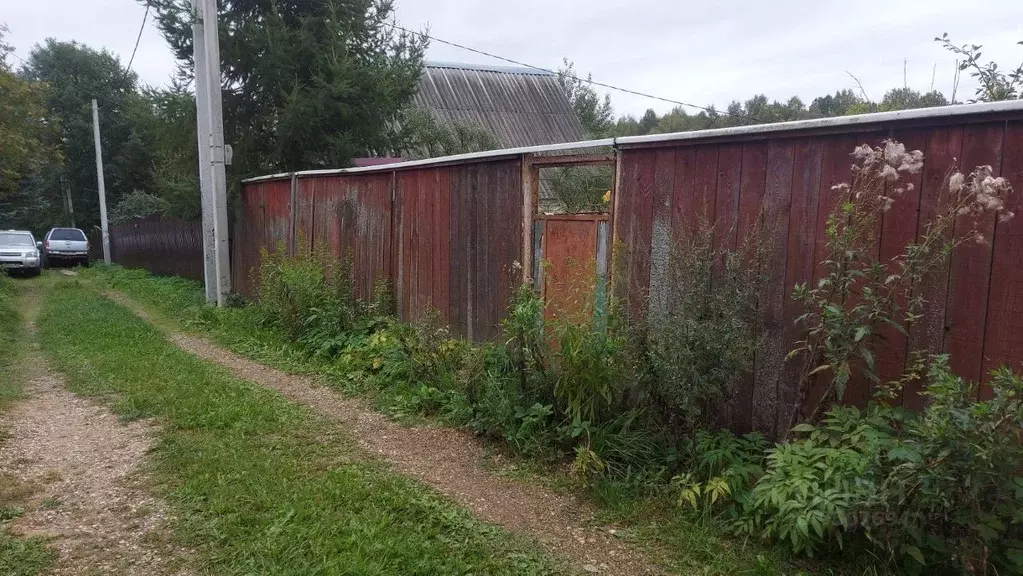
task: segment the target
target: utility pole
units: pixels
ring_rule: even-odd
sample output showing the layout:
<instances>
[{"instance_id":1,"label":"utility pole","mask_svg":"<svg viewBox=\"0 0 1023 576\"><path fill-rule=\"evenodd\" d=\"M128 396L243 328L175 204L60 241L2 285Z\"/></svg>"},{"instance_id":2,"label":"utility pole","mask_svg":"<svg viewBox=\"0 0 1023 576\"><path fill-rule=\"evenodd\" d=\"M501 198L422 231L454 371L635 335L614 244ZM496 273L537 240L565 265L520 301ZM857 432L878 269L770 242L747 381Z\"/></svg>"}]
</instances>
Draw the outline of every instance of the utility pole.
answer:
<instances>
[{"instance_id":1,"label":"utility pole","mask_svg":"<svg viewBox=\"0 0 1023 576\"><path fill-rule=\"evenodd\" d=\"M215 248L212 176L209 166L209 135L208 98L203 25L201 14L200 0L193 0L193 52L197 115L197 136L201 201L205 291L207 304L217 301L217 280Z\"/></svg>"},{"instance_id":2,"label":"utility pole","mask_svg":"<svg viewBox=\"0 0 1023 576\"><path fill-rule=\"evenodd\" d=\"M219 306L224 306L231 289L226 189L225 152L223 134L221 81L216 0L195 0L200 8L198 16L201 21L202 37L194 37L193 41L202 43L205 85L201 91L197 83L197 116L202 117L201 107L206 108L208 123L208 163L199 169L209 171L212 192L211 199L216 280L216 299ZM206 97L198 96L200 90Z\"/></svg>"},{"instance_id":3,"label":"utility pole","mask_svg":"<svg viewBox=\"0 0 1023 576\"><path fill-rule=\"evenodd\" d=\"M103 166L98 111L98 107L96 99L92 99L92 109L95 152L97 172L97 178L101 225L103 257L106 264L110 264L110 248L108 232L108 223L106 206L105 189Z\"/></svg>"}]
</instances>

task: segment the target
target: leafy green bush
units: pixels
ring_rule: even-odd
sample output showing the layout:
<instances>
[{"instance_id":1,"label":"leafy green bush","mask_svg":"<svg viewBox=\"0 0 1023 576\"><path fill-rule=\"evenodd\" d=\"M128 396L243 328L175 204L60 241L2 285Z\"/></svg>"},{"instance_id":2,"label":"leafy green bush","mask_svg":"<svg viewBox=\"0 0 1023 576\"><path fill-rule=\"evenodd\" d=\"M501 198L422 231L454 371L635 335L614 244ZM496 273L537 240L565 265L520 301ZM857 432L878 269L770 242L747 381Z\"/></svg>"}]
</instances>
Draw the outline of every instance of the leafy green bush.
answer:
<instances>
[{"instance_id":1,"label":"leafy green bush","mask_svg":"<svg viewBox=\"0 0 1023 576\"><path fill-rule=\"evenodd\" d=\"M110 212L110 222L115 224L148 217L164 215L170 208L169 202L162 197L138 190L134 190L122 198L113 208Z\"/></svg>"},{"instance_id":2,"label":"leafy green bush","mask_svg":"<svg viewBox=\"0 0 1023 576\"><path fill-rule=\"evenodd\" d=\"M864 528L871 541L888 555L908 568L932 570L942 568L971 573L1023 573L1023 379L1004 367L992 373L993 398L976 403L977 388L951 372L946 355L932 361L924 394L931 400L923 414L907 420L899 441L879 462L884 474L865 500Z\"/></svg>"},{"instance_id":3,"label":"leafy green bush","mask_svg":"<svg viewBox=\"0 0 1023 576\"><path fill-rule=\"evenodd\" d=\"M473 413L469 426L478 434L494 438L502 438L512 428L517 412L519 380L515 378L506 376L512 373L511 359L505 347L494 344L484 344L471 350L467 355L458 378L464 383L468 400L473 408Z\"/></svg>"},{"instance_id":4,"label":"leafy green bush","mask_svg":"<svg viewBox=\"0 0 1023 576\"><path fill-rule=\"evenodd\" d=\"M768 453L766 470L750 494L749 505L750 514L739 519L736 525L739 532L756 534L766 540L790 546L793 552L811 555L823 548L841 547L857 502L864 498L866 487L858 481L868 473L869 458L848 446L833 446L809 439L779 445Z\"/></svg>"},{"instance_id":5,"label":"leafy green bush","mask_svg":"<svg viewBox=\"0 0 1023 576\"><path fill-rule=\"evenodd\" d=\"M553 381L550 371L551 364L550 335L544 315L544 302L531 287L523 285L517 290L510 307L508 315L502 323L511 367L519 383L519 392L525 405L537 403L554 405L555 401Z\"/></svg>"},{"instance_id":6,"label":"leafy green bush","mask_svg":"<svg viewBox=\"0 0 1023 576\"><path fill-rule=\"evenodd\" d=\"M923 412L916 415L878 402L865 409L835 406L818 425L802 424L793 430L800 437L769 449L763 471L746 497L731 479L723 493L720 481L728 475L716 471L722 461L726 471L737 464L753 471L746 477L756 477L757 456L754 450L737 459L720 456L713 443L704 441L697 449L696 472L676 478L680 501L698 507L736 500L740 505L733 517L736 532L787 546L795 553L810 555L839 551L851 541L870 547L886 562L910 573L1020 573L1023 561L1023 379L1003 367L992 375L993 398L978 403L976 387L950 372L947 355L932 358L922 393L931 400ZM722 493L708 498L708 490Z\"/></svg>"},{"instance_id":7,"label":"leafy green bush","mask_svg":"<svg viewBox=\"0 0 1023 576\"><path fill-rule=\"evenodd\" d=\"M703 507L718 505L726 510L728 517L734 518L738 517L753 485L762 476L768 442L762 434L754 433L739 437L726 430L712 432L701 430L696 432L688 454L686 455L690 471L675 477L672 482L678 491L678 504L701 508L698 498L707 496L707 490L722 492L728 498L721 498L721 494L712 497L712 502L703 502Z\"/></svg>"},{"instance_id":8,"label":"leafy green bush","mask_svg":"<svg viewBox=\"0 0 1023 576\"><path fill-rule=\"evenodd\" d=\"M570 166L568 167L542 168L540 172L541 179L546 185L545 190L552 197L541 198L541 209L546 212L564 212L571 213L608 211L614 177L612 166Z\"/></svg>"},{"instance_id":9,"label":"leafy green bush","mask_svg":"<svg viewBox=\"0 0 1023 576\"><path fill-rule=\"evenodd\" d=\"M665 283L668 288L668 310L651 314L646 345L646 359L649 385L655 405L665 422L675 429L690 433L699 426L709 425L707 414L750 373L758 341L755 330L757 314L756 299L763 284L763 244L757 241L758 233L748 234L746 243L737 250L713 247L714 227L703 223L696 233L673 248Z\"/></svg>"},{"instance_id":10,"label":"leafy green bush","mask_svg":"<svg viewBox=\"0 0 1023 576\"><path fill-rule=\"evenodd\" d=\"M259 301L258 308L268 326L281 331L288 336L299 341L315 354L336 355L340 344L337 339L344 336L366 312L361 307L355 296L353 273L350 256L338 260L325 248L304 252L294 257L288 256L282 242L275 252L262 251L261 265L258 270Z\"/></svg>"},{"instance_id":11,"label":"leafy green bush","mask_svg":"<svg viewBox=\"0 0 1023 576\"><path fill-rule=\"evenodd\" d=\"M589 315L587 319L575 322L559 322L554 330L558 345L554 357L556 363L554 393L565 414L574 424L602 422L611 417L611 409L624 390L630 364L627 356L625 339L610 329L595 326L598 321L595 315Z\"/></svg>"}]
</instances>

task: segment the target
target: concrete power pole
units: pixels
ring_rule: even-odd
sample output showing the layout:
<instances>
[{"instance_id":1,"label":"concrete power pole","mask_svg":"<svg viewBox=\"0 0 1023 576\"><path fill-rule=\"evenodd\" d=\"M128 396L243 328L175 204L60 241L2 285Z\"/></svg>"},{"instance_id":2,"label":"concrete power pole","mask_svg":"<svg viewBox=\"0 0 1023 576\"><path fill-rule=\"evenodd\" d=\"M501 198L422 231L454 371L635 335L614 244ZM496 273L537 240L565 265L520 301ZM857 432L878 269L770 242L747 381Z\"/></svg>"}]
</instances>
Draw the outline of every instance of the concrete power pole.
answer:
<instances>
[{"instance_id":1,"label":"concrete power pole","mask_svg":"<svg viewBox=\"0 0 1023 576\"><path fill-rule=\"evenodd\" d=\"M216 280L216 299L219 306L224 306L231 289L226 188L225 153L223 134L221 81L216 0L194 0L200 8L198 17L201 21L202 37L194 37L193 41L202 43L205 85L201 91L197 83L197 116L202 118L204 106L208 125L208 137L205 142L208 147L208 164L199 168L209 172L212 192L211 199ZM198 95L200 91L204 94L204 99ZM200 134L200 149L203 148Z\"/></svg>"},{"instance_id":2,"label":"concrete power pole","mask_svg":"<svg viewBox=\"0 0 1023 576\"><path fill-rule=\"evenodd\" d=\"M106 264L110 264L110 248L108 232L108 224L105 193L105 189L102 154L98 112L98 107L96 99L92 99L92 109L95 152L99 201L101 223L102 245L104 260Z\"/></svg>"},{"instance_id":3,"label":"concrete power pole","mask_svg":"<svg viewBox=\"0 0 1023 576\"><path fill-rule=\"evenodd\" d=\"M203 252L204 256L204 273L206 301L211 304L217 300L217 284L212 177L209 167L209 109L208 98L203 25L201 14L200 0L193 0L193 51L197 114L197 137L201 200Z\"/></svg>"}]
</instances>

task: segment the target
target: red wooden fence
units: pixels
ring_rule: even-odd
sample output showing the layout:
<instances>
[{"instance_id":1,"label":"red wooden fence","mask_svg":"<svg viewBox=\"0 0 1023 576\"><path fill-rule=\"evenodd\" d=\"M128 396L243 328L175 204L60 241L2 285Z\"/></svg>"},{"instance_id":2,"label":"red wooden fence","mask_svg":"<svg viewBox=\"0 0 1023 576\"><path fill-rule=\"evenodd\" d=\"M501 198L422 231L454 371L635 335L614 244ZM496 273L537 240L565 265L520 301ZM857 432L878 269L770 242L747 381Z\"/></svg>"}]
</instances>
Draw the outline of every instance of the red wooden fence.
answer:
<instances>
[{"instance_id":1,"label":"red wooden fence","mask_svg":"<svg viewBox=\"0 0 1023 576\"><path fill-rule=\"evenodd\" d=\"M387 281L396 299L400 318L412 322L429 310L437 310L456 333L478 341L495 337L510 295L522 276L514 264L522 258L522 184L520 159L513 158L400 170L374 171L296 178L294 237L312 247L328 246L338 258L348 255L353 259L359 296L369 298L380 280ZM291 179L284 178L246 184L242 197L242 207L234 247L233 284L239 292L252 297L256 291L251 272L258 266L260 249L274 250L278 242L290 242Z\"/></svg>"},{"instance_id":2,"label":"red wooden fence","mask_svg":"<svg viewBox=\"0 0 1023 576\"><path fill-rule=\"evenodd\" d=\"M925 153L925 170L914 178L915 190L901 197L879 226L879 257L889 259L915 240L938 209L937 201L949 169L989 163L1017 189L1008 206L1021 216L1006 222L984 222L989 243L961 245L945 269L929 278L922 292L928 303L924 321L906 338L889 330L877 354L882 377L895 377L903 370L909 349L951 353L953 369L970 380L982 380L991 369L1006 363L1018 369L1023 361L1023 126L1023 104L1004 103L616 140L616 185L613 215L613 240L627 255L613 282L634 310L669 306L666 268L672 242L692 232L700 216L714 223L717 246L741 244L756 219L763 218L768 237L770 282L760 305L763 343L757 350L753 376L733 394L722 420L735 429L773 433L788 422L795 397L794 379L798 367L784 358L800 334L792 322L801 312L790 296L794 284L819 280L825 251L825 221L838 199L830 187L849 178L853 147L893 138ZM494 337L513 288L531 277L534 238L576 238L572 234L546 233L535 210L534 150L525 149L327 173L298 174L292 191L292 175L256 179L245 183L234 244L234 283L239 292L255 294L249 273L259 262L259 250L296 240L329 245L337 256L351 250L362 296L369 296L378 278L385 278L393 288L403 320L415 320L426 308L438 309L457 334L480 340ZM863 405L872 392L866 380L852 382L846 400ZM559 268L570 268L577 246L556 247ZM922 405L919 395L908 389L902 402L912 409Z\"/></svg>"},{"instance_id":3,"label":"red wooden fence","mask_svg":"<svg viewBox=\"0 0 1023 576\"><path fill-rule=\"evenodd\" d=\"M880 259L889 260L915 240L940 207L936 204L950 170L958 167L967 172L985 163L1010 180L1016 190L1008 208L1019 212L1023 190L1023 121L1016 115L983 115L930 119L924 129L916 122L895 122L809 135L794 133L734 136L715 139L618 145L622 175L617 196L615 232L629 257L618 284L634 309L644 310L656 301L658 260L668 253L665 242L693 231L697 214L704 214L715 224L716 245L734 247L759 216L770 233L770 281L760 305L763 344L756 352L754 376L732 397L726 418L735 429L773 431L788 422L795 395L795 366L783 359L800 335L792 321L802 312L789 296L795 283L818 281L823 270L826 218L839 200L831 186L850 179L851 151L858 143L876 144L890 137L925 153L925 170L911 179L915 189L899 198L884 218L878 233ZM971 380L981 382L992 368L1006 363L1020 369L1023 354L1023 217L997 223L991 214L981 227L990 242L961 244L946 267L928 279L923 295L928 301L924 322L914 328L909 339L890 329L876 349L881 378L893 379L903 372L910 349L950 353L955 372ZM863 406L873 393L866 378L851 381L845 401ZM911 391L902 400L907 407L918 408L922 399ZM653 232L664 227L672 231L670 238ZM989 386L980 388L981 398L991 395Z\"/></svg>"}]
</instances>

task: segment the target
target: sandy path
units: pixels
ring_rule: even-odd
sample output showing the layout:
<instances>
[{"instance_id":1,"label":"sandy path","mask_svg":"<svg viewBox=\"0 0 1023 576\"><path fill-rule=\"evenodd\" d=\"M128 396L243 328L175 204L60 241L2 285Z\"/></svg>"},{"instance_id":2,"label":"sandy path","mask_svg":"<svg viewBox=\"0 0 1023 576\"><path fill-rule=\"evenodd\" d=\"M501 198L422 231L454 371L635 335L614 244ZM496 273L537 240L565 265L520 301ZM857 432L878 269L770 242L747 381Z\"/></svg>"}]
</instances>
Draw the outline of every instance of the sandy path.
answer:
<instances>
[{"instance_id":1,"label":"sandy path","mask_svg":"<svg viewBox=\"0 0 1023 576\"><path fill-rule=\"evenodd\" d=\"M169 338L179 347L197 356L224 365L241 378L276 390L295 402L308 406L349 429L366 450L392 463L396 470L427 483L456 502L469 508L480 518L536 540L570 561L583 572L621 575L663 574L616 536L614 528L595 525L593 509L578 499L495 475L482 465L485 455L482 446L468 433L453 428L408 427L392 421L358 401L344 396L309 377L285 373L250 360L198 337L174 332ZM122 294L110 293L111 297L135 311L141 318L153 321L144 309Z\"/></svg>"},{"instance_id":2,"label":"sandy path","mask_svg":"<svg viewBox=\"0 0 1023 576\"><path fill-rule=\"evenodd\" d=\"M37 342L32 341L12 373L23 380L26 397L3 415L2 425L8 437L0 445L0 477L17 483L21 488L24 513L11 524L11 532L26 536L39 535L50 538L49 545L58 552L54 575L112 574L145 575L184 574L186 551L174 547L167 536L169 519L166 504L143 489L140 465L153 444L153 424L139 420L125 425L105 407L67 391L62 377L48 366ZM28 330L34 334L34 326L29 322ZM34 316L35 306L28 307Z\"/></svg>"}]
</instances>

